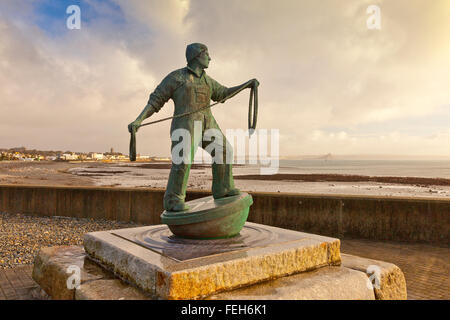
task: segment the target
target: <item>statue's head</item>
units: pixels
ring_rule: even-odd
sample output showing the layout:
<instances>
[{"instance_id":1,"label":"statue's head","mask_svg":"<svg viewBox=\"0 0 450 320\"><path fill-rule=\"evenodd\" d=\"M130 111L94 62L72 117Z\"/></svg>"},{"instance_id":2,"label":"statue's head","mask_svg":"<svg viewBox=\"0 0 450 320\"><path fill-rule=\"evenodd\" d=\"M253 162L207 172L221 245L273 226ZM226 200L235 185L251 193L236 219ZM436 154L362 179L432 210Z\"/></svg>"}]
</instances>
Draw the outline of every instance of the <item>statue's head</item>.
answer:
<instances>
[{"instance_id":1,"label":"statue's head","mask_svg":"<svg viewBox=\"0 0 450 320\"><path fill-rule=\"evenodd\" d=\"M206 45L199 43L192 43L187 46L186 51L186 57L188 65L194 63L196 60L202 68L207 68L211 59L209 56L208 49Z\"/></svg>"}]
</instances>

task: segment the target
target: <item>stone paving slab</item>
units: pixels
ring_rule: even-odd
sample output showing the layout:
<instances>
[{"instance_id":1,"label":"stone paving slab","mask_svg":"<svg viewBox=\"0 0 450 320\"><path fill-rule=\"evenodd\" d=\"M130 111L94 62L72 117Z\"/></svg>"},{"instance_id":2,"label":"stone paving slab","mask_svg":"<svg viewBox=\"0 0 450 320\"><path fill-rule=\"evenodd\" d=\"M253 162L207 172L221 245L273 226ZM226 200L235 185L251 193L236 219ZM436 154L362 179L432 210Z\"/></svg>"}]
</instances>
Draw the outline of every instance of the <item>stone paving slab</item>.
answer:
<instances>
[{"instance_id":1,"label":"stone paving slab","mask_svg":"<svg viewBox=\"0 0 450 320\"><path fill-rule=\"evenodd\" d=\"M102 279L86 283L80 286L80 288L76 290L75 295L75 300L150 300L150 298L142 293L141 291L134 287L125 283L118 279Z\"/></svg>"},{"instance_id":2,"label":"stone paving slab","mask_svg":"<svg viewBox=\"0 0 450 320\"><path fill-rule=\"evenodd\" d=\"M74 276L79 276L79 281L81 285L91 281L103 279L111 279L115 278L112 274L107 272L86 257L84 250L79 246L56 246L52 247L42 248L37 256L36 256L32 274L32 278L39 284L41 288L55 300L73 300L75 295L75 288ZM68 281L72 284L70 289L67 285Z\"/></svg>"},{"instance_id":3,"label":"stone paving slab","mask_svg":"<svg viewBox=\"0 0 450 320\"><path fill-rule=\"evenodd\" d=\"M367 277L365 273L340 266L341 267L324 267L319 269L273 280L251 286L217 294L207 298L209 300L375 300L374 290L367 286Z\"/></svg>"},{"instance_id":4,"label":"stone paving slab","mask_svg":"<svg viewBox=\"0 0 450 320\"><path fill-rule=\"evenodd\" d=\"M46 295L42 291L37 284L31 277L33 266L29 265L25 265L27 266L22 266L11 269L4 270L0 269L0 300L26 300L47 299Z\"/></svg>"}]
</instances>

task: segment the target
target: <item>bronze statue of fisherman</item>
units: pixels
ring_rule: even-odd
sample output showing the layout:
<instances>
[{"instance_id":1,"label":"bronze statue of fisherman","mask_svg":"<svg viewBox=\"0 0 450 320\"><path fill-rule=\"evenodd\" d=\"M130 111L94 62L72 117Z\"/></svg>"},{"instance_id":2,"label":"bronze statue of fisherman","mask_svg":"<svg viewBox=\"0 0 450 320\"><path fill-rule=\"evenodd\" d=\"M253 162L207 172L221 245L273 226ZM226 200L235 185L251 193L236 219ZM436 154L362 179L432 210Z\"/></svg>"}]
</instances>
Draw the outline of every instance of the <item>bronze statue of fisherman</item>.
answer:
<instances>
[{"instance_id":1,"label":"bronze statue of fisherman","mask_svg":"<svg viewBox=\"0 0 450 320\"><path fill-rule=\"evenodd\" d=\"M169 99L173 100L175 105L174 116L170 128L171 135L177 129L185 129L190 133L191 141L190 161L174 164L172 155L172 165L164 198L164 210L169 211L184 211L190 209L185 203L186 190L191 164L198 145L210 153L214 157L214 150L223 150L222 159L228 159L219 163L212 162L212 173L213 177L212 190L214 200L241 194L239 190L235 188L232 172L232 148L223 133L220 139L215 139L211 142L205 142L202 138L200 142L194 141L194 123L200 120L202 137L207 129L217 129L221 133L220 129L209 108L211 100L218 102L223 102L245 88L255 88L260 84L255 78L239 86L228 88L222 85L207 75L204 69L208 68L211 59L208 52L208 48L203 44L197 43L187 45L186 52L187 66L174 71L167 75L152 93L146 106L136 119L128 125L130 133L138 130L144 120L160 110ZM172 141L171 151L180 142Z\"/></svg>"}]
</instances>

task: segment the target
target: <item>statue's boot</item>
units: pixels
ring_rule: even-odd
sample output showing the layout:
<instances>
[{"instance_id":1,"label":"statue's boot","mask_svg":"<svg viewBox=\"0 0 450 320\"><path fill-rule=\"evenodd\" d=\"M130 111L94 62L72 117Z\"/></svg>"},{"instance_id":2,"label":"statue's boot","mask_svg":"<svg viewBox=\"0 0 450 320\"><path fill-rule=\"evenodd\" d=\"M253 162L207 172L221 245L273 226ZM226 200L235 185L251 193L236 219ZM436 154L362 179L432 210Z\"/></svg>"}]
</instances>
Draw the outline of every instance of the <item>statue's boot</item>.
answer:
<instances>
[{"instance_id":1,"label":"statue's boot","mask_svg":"<svg viewBox=\"0 0 450 320\"><path fill-rule=\"evenodd\" d=\"M168 211L176 212L189 210L189 206L187 206L184 202L180 202L170 207L169 211L167 208L166 210Z\"/></svg>"},{"instance_id":2,"label":"statue's boot","mask_svg":"<svg viewBox=\"0 0 450 320\"><path fill-rule=\"evenodd\" d=\"M214 147L206 150L211 150L210 154L213 158L212 169L213 182L212 183L212 191L214 199L218 199L238 195L240 194L239 189L235 188L232 170L233 148L227 140L225 136L222 133L222 139L216 139L209 145ZM221 132L213 117L211 120L211 126ZM216 151L222 152L220 156L216 157L215 156ZM202 148L206 149L206 144L204 144Z\"/></svg>"},{"instance_id":3,"label":"statue's boot","mask_svg":"<svg viewBox=\"0 0 450 320\"><path fill-rule=\"evenodd\" d=\"M231 164L212 164L213 181L212 186L212 191L214 199L218 199L238 195L240 194L240 189L235 188L232 173L232 168Z\"/></svg>"},{"instance_id":4,"label":"statue's boot","mask_svg":"<svg viewBox=\"0 0 450 320\"><path fill-rule=\"evenodd\" d=\"M172 163L172 167L170 172L167 186L163 201L164 209L168 211L184 211L190 209L185 203L185 196L186 192L187 184L190 168L190 164L180 164L176 165Z\"/></svg>"},{"instance_id":5,"label":"statue's boot","mask_svg":"<svg viewBox=\"0 0 450 320\"><path fill-rule=\"evenodd\" d=\"M218 199L228 197L235 196L240 194L240 190L236 188L234 188L224 193L218 194L213 194L214 199Z\"/></svg>"},{"instance_id":6,"label":"statue's boot","mask_svg":"<svg viewBox=\"0 0 450 320\"><path fill-rule=\"evenodd\" d=\"M224 196L227 197L238 195L240 194L240 190L236 188L233 189L228 192L226 192L228 193Z\"/></svg>"}]
</instances>

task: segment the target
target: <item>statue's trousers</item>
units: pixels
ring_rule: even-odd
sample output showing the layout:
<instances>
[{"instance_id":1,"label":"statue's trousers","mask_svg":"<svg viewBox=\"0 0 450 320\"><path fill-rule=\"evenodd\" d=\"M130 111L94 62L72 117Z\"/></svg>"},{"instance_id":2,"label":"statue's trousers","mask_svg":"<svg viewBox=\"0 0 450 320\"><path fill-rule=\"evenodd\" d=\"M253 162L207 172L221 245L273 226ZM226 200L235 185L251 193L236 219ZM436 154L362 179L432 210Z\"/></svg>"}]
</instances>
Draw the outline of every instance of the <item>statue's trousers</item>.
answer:
<instances>
[{"instance_id":1,"label":"statue's trousers","mask_svg":"<svg viewBox=\"0 0 450 320\"><path fill-rule=\"evenodd\" d=\"M212 189L213 197L217 199L225 196L230 190L234 189L234 182L232 174L233 149L220 129L211 112L199 113L194 119L187 117L179 119L176 124L172 123L171 135L172 141L172 165L164 198L164 209L169 210L175 205L185 200L187 186L190 170L196 151L199 146L209 153L212 158L212 177L213 175ZM178 128L183 130L176 131ZM188 139L183 142L184 138Z\"/></svg>"}]
</instances>

